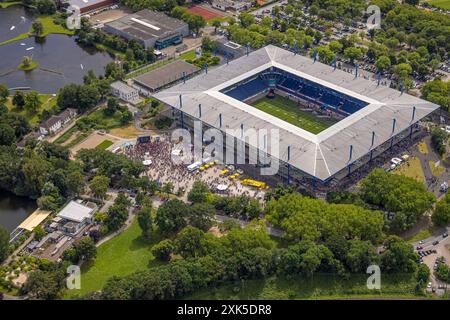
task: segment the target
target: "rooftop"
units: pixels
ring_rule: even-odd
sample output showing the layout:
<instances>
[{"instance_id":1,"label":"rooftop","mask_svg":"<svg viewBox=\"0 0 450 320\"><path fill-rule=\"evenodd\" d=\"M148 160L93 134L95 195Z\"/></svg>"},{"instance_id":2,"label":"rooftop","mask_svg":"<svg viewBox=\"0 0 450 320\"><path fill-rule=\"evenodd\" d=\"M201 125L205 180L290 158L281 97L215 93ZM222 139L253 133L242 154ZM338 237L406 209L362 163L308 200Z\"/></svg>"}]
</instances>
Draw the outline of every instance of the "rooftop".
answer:
<instances>
[{"instance_id":1,"label":"rooftop","mask_svg":"<svg viewBox=\"0 0 450 320\"><path fill-rule=\"evenodd\" d=\"M126 16L114 21L107 23L106 25L122 31L142 40L145 40L157 37L164 37L169 35L177 29L186 25L186 23L177 19L170 17L163 13L145 9L138 12Z\"/></svg>"},{"instance_id":2,"label":"rooftop","mask_svg":"<svg viewBox=\"0 0 450 320\"><path fill-rule=\"evenodd\" d=\"M58 214L58 217L68 220L76 222L82 222L84 219L91 218L93 213L94 209L86 206L74 201L70 201Z\"/></svg>"},{"instance_id":3,"label":"rooftop","mask_svg":"<svg viewBox=\"0 0 450 320\"><path fill-rule=\"evenodd\" d=\"M137 90L129 86L125 83L121 81L116 81L111 84L111 88L118 90L127 94L127 93L131 93L136 91Z\"/></svg>"},{"instance_id":4,"label":"rooftop","mask_svg":"<svg viewBox=\"0 0 450 320\"><path fill-rule=\"evenodd\" d=\"M178 60L158 68L136 77L134 80L139 84L151 89L151 90L155 90L173 82L177 81L182 78L183 72L188 76L200 70L201 69L196 66L188 63L182 60Z\"/></svg>"},{"instance_id":5,"label":"rooftop","mask_svg":"<svg viewBox=\"0 0 450 320\"><path fill-rule=\"evenodd\" d=\"M222 130L233 129L237 132L241 125L246 129L279 129L280 140L278 144L279 155L274 154L269 140L267 144L267 152L287 163L287 150L289 145L291 150L290 164L321 180L325 180L368 153L372 149L382 144L438 108L438 105L378 84L374 81L368 80L318 62L314 63L312 59L269 45L224 65L215 68L194 78L158 93L154 97L170 105L180 109L179 95L182 95L183 111L198 118L198 104L203 104L202 120L213 127L219 128L219 114L222 114ZM368 103L368 105L316 135L257 109L222 93L221 90L273 66ZM348 159L350 146L353 148L352 158ZM375 140L372 146L372 131L375 131ZM393 132L393 119L397 121ZM233 134L238 140L241 135ZM416 107L413 120L413 107Z\"/></svg>"}]
</instances>

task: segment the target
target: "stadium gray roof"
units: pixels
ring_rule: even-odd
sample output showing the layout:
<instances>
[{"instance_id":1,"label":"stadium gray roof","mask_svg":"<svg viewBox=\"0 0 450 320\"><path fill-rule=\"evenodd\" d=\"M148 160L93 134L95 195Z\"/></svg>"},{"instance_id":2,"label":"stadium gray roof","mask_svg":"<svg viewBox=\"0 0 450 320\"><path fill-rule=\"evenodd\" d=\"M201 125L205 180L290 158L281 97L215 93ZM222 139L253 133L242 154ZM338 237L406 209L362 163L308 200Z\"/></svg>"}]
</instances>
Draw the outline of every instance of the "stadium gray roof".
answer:
<instances>
[{"instance_id":1,"label":"stadium gray roof","mask_svg":"<svg viewBox=\"0 0 450 320\"><path fill-rule=\"evenodd\" d=\"M179 95L182 94L182 111L198 118L198 104L202 105L202 121L219 129L219 113L222 114L222 130L233 129L238 133L242 123L245 129L279 129L279 155L274 154L268 140L266 152L288 163L288 146L290 146L290 164L321 180L326 180L375 148L437 109L438 105L398 91L343 71L302 56L274 46L270 45L214 69L158 93L154 97L174 107L180 108ZM220 90L260 72L272 66L277 67L291 73L337 90L341 92L367 102L367 106L347 117L316 135L230 97L220 92ZM372 131L375 131L375 140L372 146ZM352 156L349 160L350 144L353 148ZM392 130L394 117L396 121L394 133ZM413 106L417 107L413 121ZM240 134L235 134L236 138L240 139Z\"/></svg>"}]
</instances>

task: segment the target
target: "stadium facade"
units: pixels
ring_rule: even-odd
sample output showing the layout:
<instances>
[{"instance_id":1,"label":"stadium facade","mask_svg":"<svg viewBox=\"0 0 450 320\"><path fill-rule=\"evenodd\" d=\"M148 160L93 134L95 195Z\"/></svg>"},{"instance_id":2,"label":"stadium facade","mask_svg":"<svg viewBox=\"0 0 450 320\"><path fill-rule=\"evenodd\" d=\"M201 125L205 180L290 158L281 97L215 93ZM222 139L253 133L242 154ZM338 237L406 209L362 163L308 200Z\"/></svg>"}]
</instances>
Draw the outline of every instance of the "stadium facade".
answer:
<instances>
[{"instance_id":1,"label":"stadium facade","mask_svg":"<svg viewBox=\"0 0 450 320\"><path fill-rule=\"evenodd\" d=\"M384 86L379 83L354 74L342 71L334 67L274 46L269 45L211 70L206 69L199 75L158 93L154 97L170 106L170 113L182 127L192 128L194 121L201 121L204 128L215 128L227 135L233 135L236 141L244 141L248 150L256 148L279 160L280 168L278 173L285 181L302 183L306 179L326 184L334 180L340 180L402 140L412 136L421 120L440 107L435 104ZM296 100L301 107L320 117L333 117L339 121L317 134L315 134L247 104L254 98L266 94L271 90L290 99ZM271 140L264 137L264 146L245 139L244 131L249 129L266 130L279 129L279 141L276 142L279 154L272 154ZM229 133L227 129L234 129L233 133Z\"/></svg>"}]
</instances>

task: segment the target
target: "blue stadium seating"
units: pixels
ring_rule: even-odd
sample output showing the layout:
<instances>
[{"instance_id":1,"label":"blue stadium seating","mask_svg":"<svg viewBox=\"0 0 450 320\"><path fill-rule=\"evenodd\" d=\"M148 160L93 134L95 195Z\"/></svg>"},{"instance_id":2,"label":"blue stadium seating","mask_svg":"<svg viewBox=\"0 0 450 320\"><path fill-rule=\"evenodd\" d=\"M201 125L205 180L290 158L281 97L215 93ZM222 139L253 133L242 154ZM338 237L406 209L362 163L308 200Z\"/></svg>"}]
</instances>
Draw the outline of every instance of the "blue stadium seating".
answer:
<instances>
[{"instance_id":1,"label":"blue stadium seating","mask_svg":"<svg viewBox=\"0 0 450 320\"><path fill-rule=\"evenodd\" d=\"M247 80L241 84L234 85L229 89L222 90L224 93L238 100L243 101L269 89L269 81L275 79L277 88L310 102L320 104L322 108L328 108L343 116L347 116L359 110L367 105L366 103L329 88L323 86L311 81L296 76L277 68L274 68L270 71L265 71L261 73L256 77L250 80Z\"/></svg>"}]
</instances>

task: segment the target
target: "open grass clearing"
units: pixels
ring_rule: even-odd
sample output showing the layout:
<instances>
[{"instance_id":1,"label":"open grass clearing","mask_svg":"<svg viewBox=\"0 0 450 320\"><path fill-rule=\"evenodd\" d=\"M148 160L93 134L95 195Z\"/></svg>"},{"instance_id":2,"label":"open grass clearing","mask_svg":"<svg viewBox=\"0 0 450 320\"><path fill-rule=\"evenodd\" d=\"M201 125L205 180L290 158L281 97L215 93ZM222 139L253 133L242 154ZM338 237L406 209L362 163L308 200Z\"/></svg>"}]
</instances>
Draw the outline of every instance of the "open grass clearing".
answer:
<instances>
[{"instance_id":1,"label":"open grass clearing","mask_svg":"<svg viewBox=\"0 0 450 320\"><path fill-rule=\"evenodd\" d=\"M38 123L40 119L39 118L40 114L45 110L50 111L56 107L57 97L52 94L40 94L39 97L41 104L40 108L35 112L30 112L24 108L25 109L19 109L12 104L12 96L10 96L5 104L9 111L13 112L18 113L26 117L32 126L33 125Z\"/></svg>"},{"instance_id":2,"label":"open grass clearing","mask_svg":"<svg viewBox=\"0 0 450 320\"><path fill-rule=\"evenodd\" d=\"M445 171L445 167L440 164L436 165L435 161L431 161L431 159L428 163L431 171L434 176L437 177L441 176Z\"/></svg>"},{"instance_id":3,"label":"open grass clearing","mask_svg":"<svg viewBox=\"0 0 450 320\"><path fill-rule=\"evenodd\" d=\"M103 141L95 147L97 148L95 149L100 149L105 150L110 147L110 146L114 144L112 141L108 140L105 140Z\"/></svg>"},{"instance_id":4,"label":"open grass clearing","mask_svg":"<svg viewBox=\"0 0 450 320\"><path fill-rule=\"evenodd\" d=\"M81 289L77 290L66 290L64 297L69 299L102 289L108 279L113 276L124 276L134 272L146 270L150 267L159 265L161 263L156 261L151 253L151 246L160 241L160 237L156 233L153 239L147 240L142 237L142 233L136 219L127 230L119 235L99 246L97 252L97 256L94 262L89 265L82 265L81 284Z\"/></svg>"},{"instance_id":5,"label":"open grass clearing","mask_svg":"<svg viewBox=\"0 0 450 320\"><path fill-rule=\"evenodd\" d=\"M421 163L419 158L415 157L411 157L406 163L403 163L394 170L392 171L394 174L398 174L406 176L414 179L420 182L425 183L425 177Z\"/></svg>"}]
</instances>

